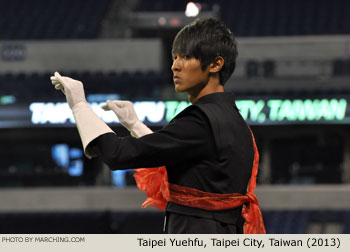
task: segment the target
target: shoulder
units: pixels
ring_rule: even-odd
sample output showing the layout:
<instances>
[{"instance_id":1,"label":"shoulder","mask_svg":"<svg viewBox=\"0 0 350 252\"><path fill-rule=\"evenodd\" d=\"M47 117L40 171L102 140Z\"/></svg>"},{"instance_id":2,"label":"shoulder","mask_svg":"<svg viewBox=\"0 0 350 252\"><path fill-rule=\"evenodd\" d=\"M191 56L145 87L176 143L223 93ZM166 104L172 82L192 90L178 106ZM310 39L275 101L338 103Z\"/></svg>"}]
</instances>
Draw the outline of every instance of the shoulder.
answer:
<instances>
[{"instance_id":1,"label":"shoulder","mask_svg":"<svg viewBox=\"0 0 350 252\"><path fill-rule=\"evenodd\" d=\"M172 119L172 121L181 119L190 118L205 118L206 116L203 110L200 106L194 105L190 105Z\"/></svg>"},{"instance_id":2,"label":"shoulder","mask_svg":"<svg viewBox=\"0 0 350 252\"><path fill-rule=\"evenodd\" d=\"M197 129L198 131L202 131L199 129L203 129L208 130L210 123L209 119L205 112L204 113L202 109L195 105L190 105L190 106L186 108L171 120L167 126L164 128L168 128L168 129L176 127L177 128L181 128L186 131L186 128L191 129Z\"/></svg>"}]
</instances>

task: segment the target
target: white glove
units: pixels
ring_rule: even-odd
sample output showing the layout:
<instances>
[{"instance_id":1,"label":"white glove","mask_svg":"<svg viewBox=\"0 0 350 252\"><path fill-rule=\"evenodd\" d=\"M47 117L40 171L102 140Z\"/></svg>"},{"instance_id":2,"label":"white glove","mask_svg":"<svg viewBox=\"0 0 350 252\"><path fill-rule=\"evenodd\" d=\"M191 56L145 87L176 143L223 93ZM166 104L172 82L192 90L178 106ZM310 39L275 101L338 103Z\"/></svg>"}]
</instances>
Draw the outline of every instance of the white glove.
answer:
<instances>
[{"instance_id":1,"label":"white glove","mask_svg":"<svg viewBox=\"0 0 350 252\"><path fill-rule=\"evenodd\" d=\"M67 101L71 109L77 104L80 102L84 102L86 103L85 95L82 82L73 79L68 77L64 77L62 76L57 72L55 72L54 76L51 76L50 78L53 84L57 90L62 90L63 92L66 96Z\"/></svg>"},{"instance_id":2,"label":"white glove","mask_svg":"<svg viewBox=\"0 0 350 252\"><path fill-rule=\"evenodd\" d=\"M73 113L80 136L83 146L85 154L88 157L97 156L88 148L88 144L93 140L99 136L106 133L114 133L95 113L90 107L86 101L84 93L83 86L81 82L67 77L63 77L57 72L55 72L55 76L51 76L51 80L56 89L61 90L65 93L67 101Z\"/></svg>"},{"instance_id":3,"label":"white glove","mask_svg":"<svg viewBox=\"0 0 350 252\"><path fill-rule=\"evenodd\" d=\"M106 100L107 104L102 106L103 109L107 111L112 110L117 116L121 124L130 131L131 135L137 138L154 132L150 129L144 124L139 120L131 102L129 101L122 101L116 100L112 101L110 100Z\"/></svg>"}]
</instances>

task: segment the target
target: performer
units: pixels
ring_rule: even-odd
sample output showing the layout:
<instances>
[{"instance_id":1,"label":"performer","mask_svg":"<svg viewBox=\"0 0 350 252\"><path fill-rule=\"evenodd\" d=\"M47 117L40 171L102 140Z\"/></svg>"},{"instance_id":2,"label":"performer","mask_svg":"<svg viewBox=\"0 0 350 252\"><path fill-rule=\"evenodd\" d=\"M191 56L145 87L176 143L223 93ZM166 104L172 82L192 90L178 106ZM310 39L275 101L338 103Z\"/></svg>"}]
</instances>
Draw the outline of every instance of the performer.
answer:
<instances>
[{"instance_id":1,"label":"performer","mask_svg":"<svg viewBox=\"0 0 350 252\"><path fill-rule=\"evenodd\" d=\"M119 137L94 113L86 102L82 82L66 77L62 77L57 72L50 78L56 89L61 89L65 94L69 105L72 110L83 145L85 153L88 157L98 156L113 170L119 169L144 168L137 171L136 178L139 188L146 191L148 198L144 205L150 205L166 210L166 232L174 233L266 233L258 203L254 193L259 157L252 132L238 111L233 94L224 92L224 84L234 71L237 54L237 44L232 34L219 20L212 18L201 18L183 28L175 37L172 49L173 64L171 68L174 75L175 91L186 92L192 104L179 114L166 126L159 131L153 132L138 120L131 103L127 101L108 101L104 108L114 110L120 121L131 133L132 137Z\"/></svg>"}]
</instances>

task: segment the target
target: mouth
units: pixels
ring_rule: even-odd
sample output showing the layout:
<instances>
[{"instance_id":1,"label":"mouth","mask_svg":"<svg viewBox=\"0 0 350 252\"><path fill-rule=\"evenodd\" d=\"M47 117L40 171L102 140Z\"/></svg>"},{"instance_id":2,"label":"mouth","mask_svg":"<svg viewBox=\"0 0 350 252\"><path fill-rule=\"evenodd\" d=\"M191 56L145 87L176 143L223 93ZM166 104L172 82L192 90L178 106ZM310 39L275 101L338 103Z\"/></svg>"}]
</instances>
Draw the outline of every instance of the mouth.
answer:
<instances>
[{"instance_id":1,"label":"mouth","mask_svg":"<svg viewBox=\"0 0 350 252\"><path fill-rule=\"evenodd\" d=\"M180 77L176 76L174 76L173 79L174 83L176 84L180 82Z\"/></svg>"}]
</instances>

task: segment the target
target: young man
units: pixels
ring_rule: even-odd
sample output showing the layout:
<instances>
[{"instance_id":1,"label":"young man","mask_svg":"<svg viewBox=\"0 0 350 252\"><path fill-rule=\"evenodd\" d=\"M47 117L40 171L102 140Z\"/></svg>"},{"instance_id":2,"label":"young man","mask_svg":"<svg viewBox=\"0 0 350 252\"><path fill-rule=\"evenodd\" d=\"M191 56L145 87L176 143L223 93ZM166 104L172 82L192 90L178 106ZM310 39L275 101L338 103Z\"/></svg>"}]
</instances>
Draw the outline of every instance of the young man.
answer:
<instances>
[{"instance_id":1,"label":"young man","mask_svg":"<svg viewBox=\"0 0 350 252\"><path fill-rule=\"evenodd\" d=\"M237 54L237 45L231 32L219 21L213 18L202 18L184 27L175 37L172 50L173 64L171 68L173 73L176 92L186 92L192 105L180 113L164 128L154 133L138 120L130 102L121 101L107 101L106 109L112 109L118 116L122 124L130 130L131 135L140 138L128 137L120 138L103 122L94 113L86 102L82 83L67 77L62 77L57 73L50 79L57 89L62 89L73 112L86 155L100 157L111 169L150 168L164 166L162 170L142 169L147 174L138 178L139 187L151 191L148 204L157 204L156 194L166 201L166 228L168 233L243 233L244 218L246 222L244 229L245 233L264 233L265 230L257 200L253 192L255 188L258 160L258 154L251 131L239 113L232 94L224 92L224 84L234 71ZM155 180L147 183L144 179L153 172Z\"/></svg>"}]
</instances>

